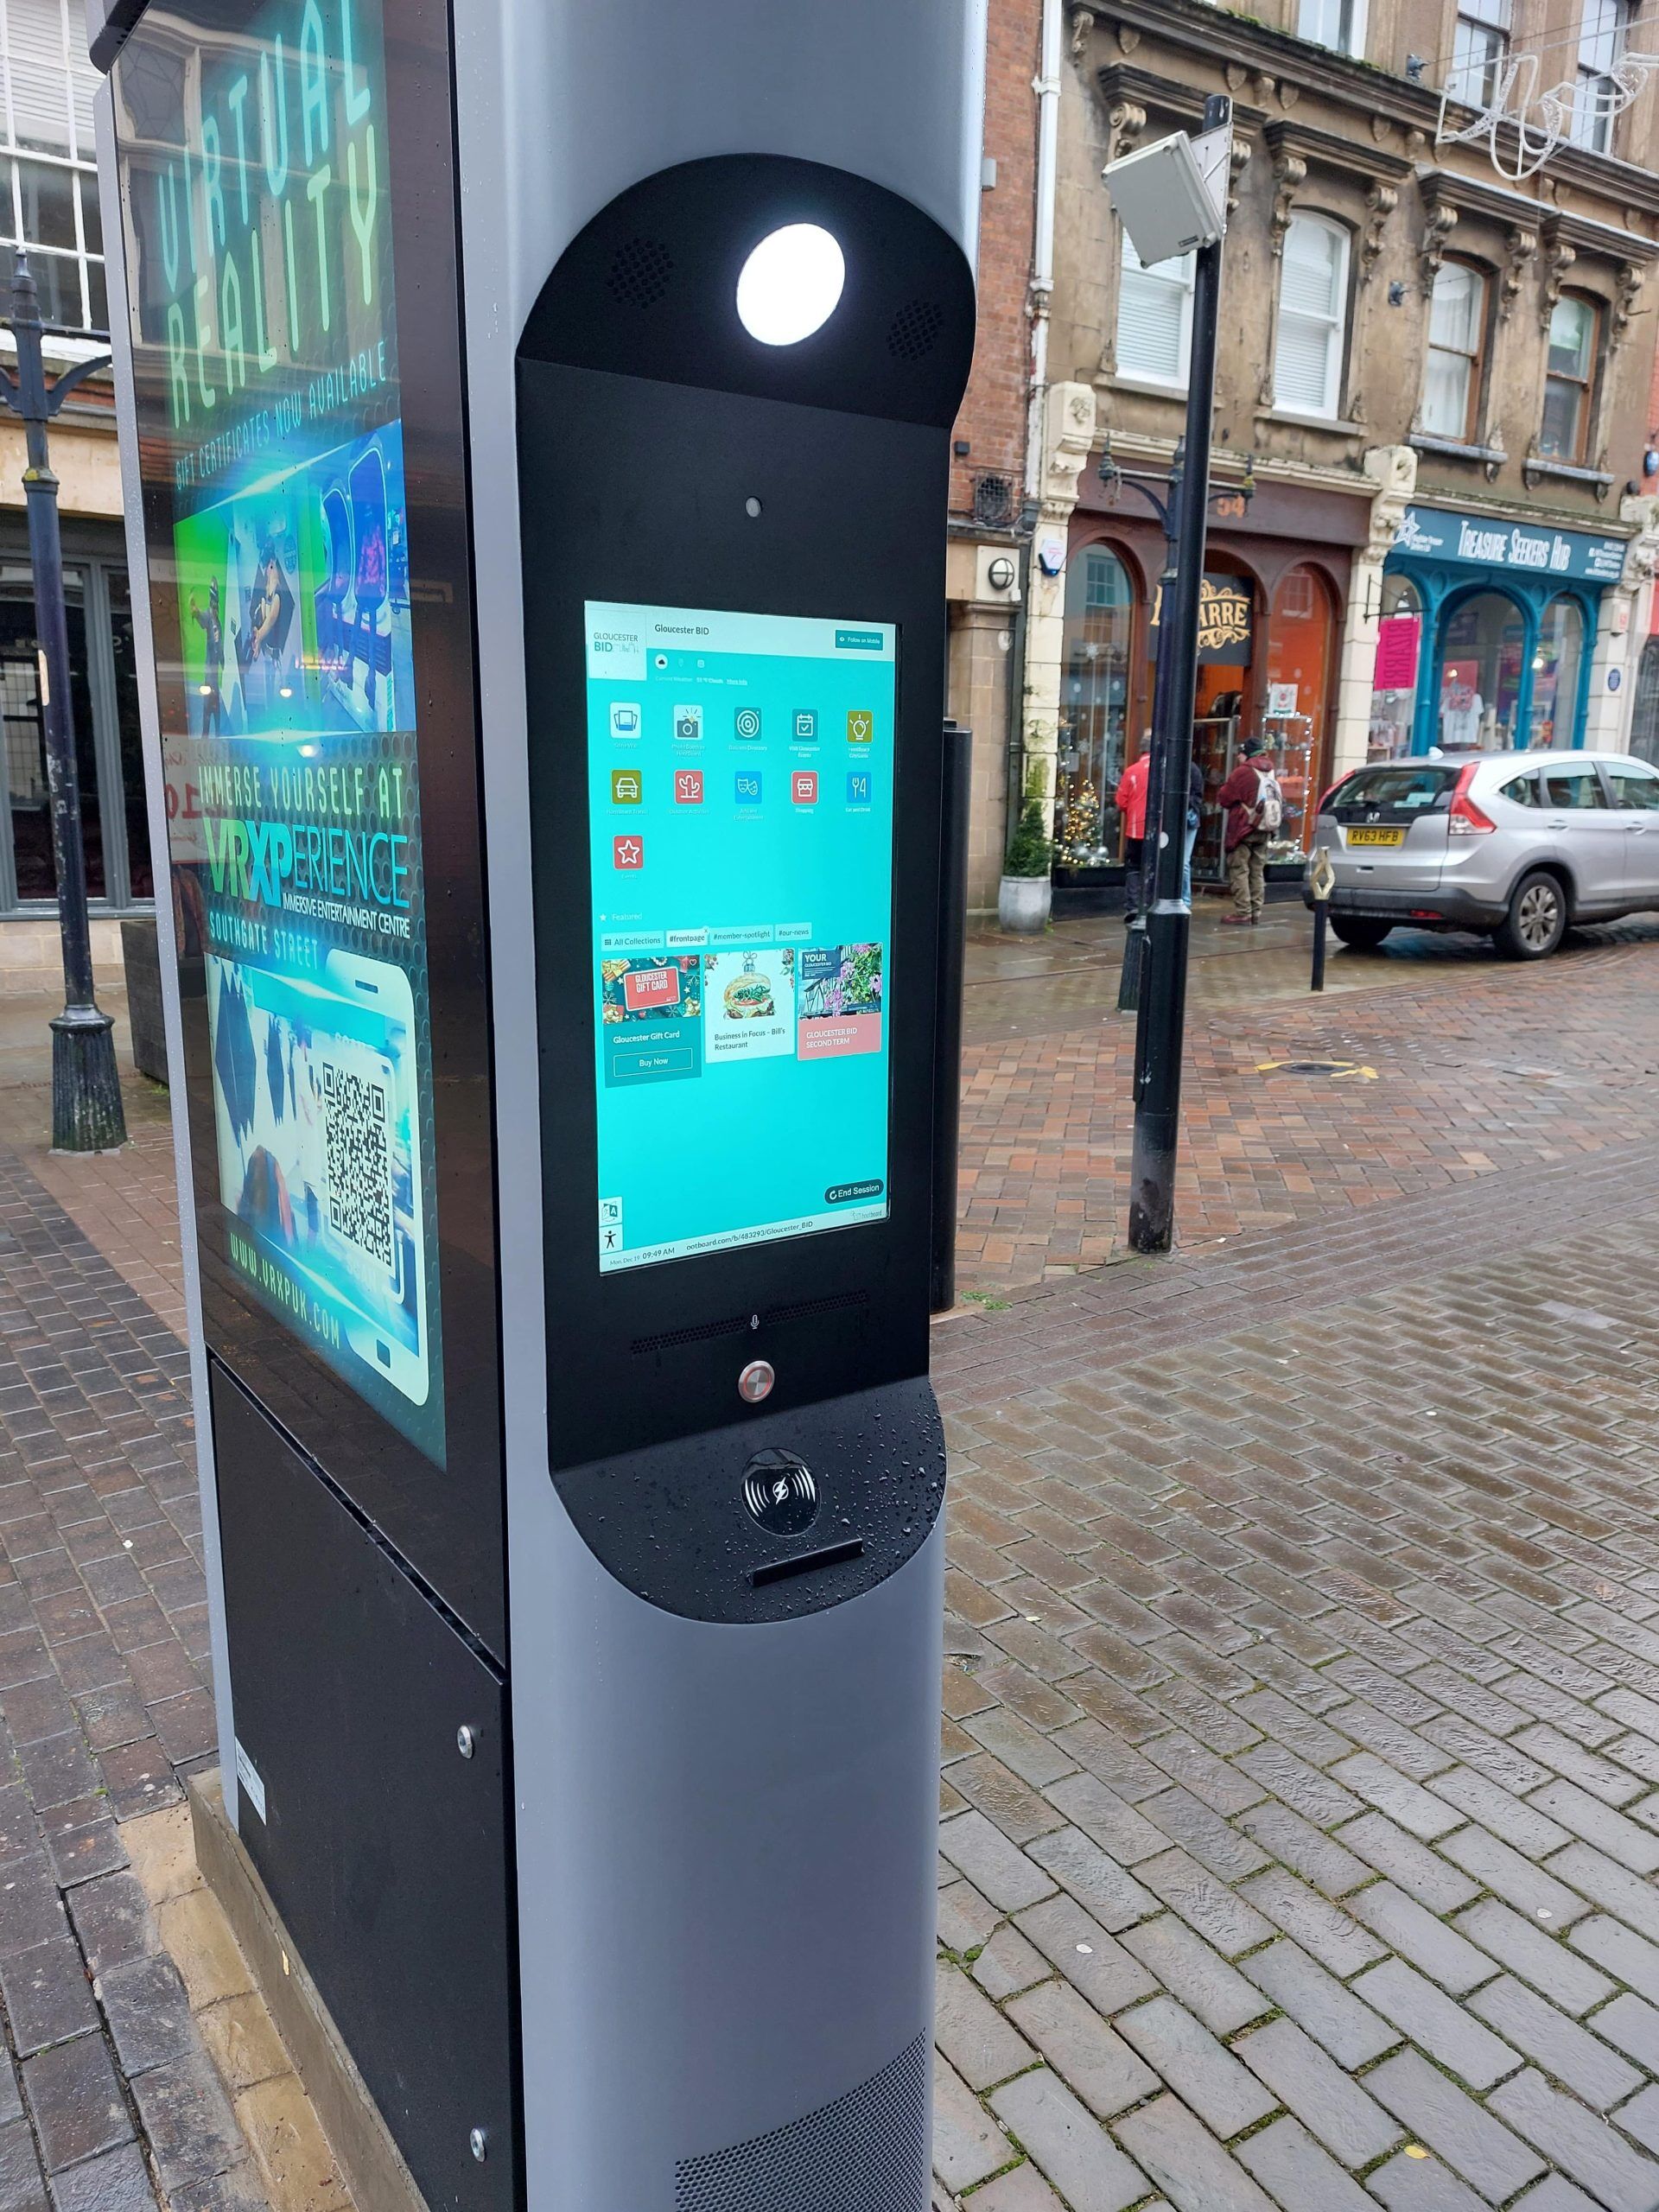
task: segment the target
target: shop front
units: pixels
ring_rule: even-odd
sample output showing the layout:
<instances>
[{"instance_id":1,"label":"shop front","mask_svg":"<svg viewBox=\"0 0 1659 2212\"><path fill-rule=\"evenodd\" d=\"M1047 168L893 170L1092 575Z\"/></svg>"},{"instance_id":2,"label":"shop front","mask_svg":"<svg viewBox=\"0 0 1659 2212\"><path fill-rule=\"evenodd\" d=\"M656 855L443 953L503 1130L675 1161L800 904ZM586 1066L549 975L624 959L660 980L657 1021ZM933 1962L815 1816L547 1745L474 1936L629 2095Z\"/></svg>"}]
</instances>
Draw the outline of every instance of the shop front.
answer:
<instances>
[{"instance_id":1,"label":"shop front","mask_svg":"<svg viewBox=\"0 0 1659 2212\"><path fill-rule=\"evenodd\" d=\"M1414 505L1408 509L1386 565L1369 749L1373 760L1416 753L1579 747L1584 744L1592 661L1605 592L1622 580L1626 540Z\"/></svg>"},{"instance_id":2,"label":"shop front","mask_svg":"<svg viewBox=\"0 0 1659 2212\"><path fill-rule=\"evenodd\" d=\"M1212 801L1249 735L1273 745L1286 798L1285 822L1274 862L1282 873L1299 874L1334 734L1340 645L1352 546L1365 540L1367 503L1266 483L1233 497L1233 512L1211 528L1203 584L1193 746L1207 792L1193 861L1197 882L1223 880L1222 819ZM1165 539L1155 520L1119 512L1132 503L1117 485L1090 473L1072 522L1066 575L1060 680L1054 875L1057 912L1107 910L1122 899L1124 832L1115 796L1122 771L1149 744Z\"/></svg>"}]
</instances>

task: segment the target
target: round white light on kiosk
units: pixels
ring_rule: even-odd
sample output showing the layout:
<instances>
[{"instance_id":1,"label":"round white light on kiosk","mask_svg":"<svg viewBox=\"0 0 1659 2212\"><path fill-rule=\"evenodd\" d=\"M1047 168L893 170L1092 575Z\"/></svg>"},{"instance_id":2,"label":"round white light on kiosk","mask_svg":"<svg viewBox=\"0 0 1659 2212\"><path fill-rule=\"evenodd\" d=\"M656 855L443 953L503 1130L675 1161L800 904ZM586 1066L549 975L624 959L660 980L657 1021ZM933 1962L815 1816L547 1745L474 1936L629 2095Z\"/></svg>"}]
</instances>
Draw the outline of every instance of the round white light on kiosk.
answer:
<instances>
[{"instance_id":1,"label":"round white light on kiosk","mask_svg":"<svg viewBox=\"0 0 1659 2212\"><path fill-rule=\"evenodd\" d=\"M845 259L836 238L820 226L802 223L785 226L768 235L751 251L740 275L736 292L737 313L746 330L760 343L778 346L798 344L822 327L838 304L845 282Z\"/></svg>"}]
</instances>

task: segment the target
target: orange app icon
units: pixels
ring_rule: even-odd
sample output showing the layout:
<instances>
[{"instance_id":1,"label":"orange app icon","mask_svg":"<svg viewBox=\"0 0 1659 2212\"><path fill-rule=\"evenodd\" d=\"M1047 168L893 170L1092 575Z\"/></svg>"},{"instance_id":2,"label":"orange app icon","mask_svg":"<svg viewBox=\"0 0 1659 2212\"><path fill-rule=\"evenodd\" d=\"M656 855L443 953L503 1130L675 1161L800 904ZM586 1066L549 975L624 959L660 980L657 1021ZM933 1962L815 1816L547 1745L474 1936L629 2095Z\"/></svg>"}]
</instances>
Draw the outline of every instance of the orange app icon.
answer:
<instances>
[{"instance_id":1,"label":"orange app icon","mask_svg":"<svg viewBox=\"0 0 1659 2212\"><path fill-rule=\"evenodd\" d=\"M853 744L869 744L874 739L874 715L870 710L855 710L848 711L846 721L847 741Z\"/></svg>"}]
</instances>

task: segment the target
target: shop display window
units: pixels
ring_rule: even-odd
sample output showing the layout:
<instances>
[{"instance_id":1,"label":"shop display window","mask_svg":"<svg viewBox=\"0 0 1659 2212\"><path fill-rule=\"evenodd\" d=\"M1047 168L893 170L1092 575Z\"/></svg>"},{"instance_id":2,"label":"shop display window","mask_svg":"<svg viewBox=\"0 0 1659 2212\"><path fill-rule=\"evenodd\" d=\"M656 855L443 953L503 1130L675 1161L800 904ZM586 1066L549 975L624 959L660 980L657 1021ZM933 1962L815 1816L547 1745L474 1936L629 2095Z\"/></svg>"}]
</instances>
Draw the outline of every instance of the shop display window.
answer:
<instances>
[{"instance_id":1,"label":"shop display window","mask_svg":"<svg viewBox=\"0 0 1659 2212\"><path fill-rule=\"evenodd\" d=\"M1518 722L1523 671L1525 625L1520 605L1501 592L1483 591L1461 602L1446 622L1441 645L1434 741L1443 751L1462 753L1516 747L1519 742Z\"/></svg>"},{"instance_id":2,"label":"shop display window","mask_svg":"<svg viewBox=\"0 0 1659 2212\"><path fill-rule=\"evenodd\" d=\"M1067 573L1062 652L1058 787L1056 813L1056 858L1062 867L1090 868L1116 864L1121 857L1121 822L1114 798L1125 763L1135 602L1134 588L1123 561L1110 548L1096 543L1073 555Z\"/></svg>"},{"instance_id":3,"label":"shop display window","mask_svg":"<svg viewBox=\"0 0 1659 2212\"><path fill-rule=\"evenodd\" d=\"M1280 838L1269 859L1290 859L1306 850L1327 751L1327 718L1335 651L1335 611L1331 589L1318 570L1306 564L1291 569L1274 592L1268 620L1267 687L1262 733L1274 748L1284 802L1284 818Z\"/></svg>"},{"instance_id":4,"label":"shop display window","mask_svg":"<svg viewBox=\"0 0 1659 2212\"><path fill-rule=\"evenodd\" d=\"M130 597L125 566L96 558L66 560L64 580L83 845L89 897L119 910L153 896ZM32 569L25 555L0 557L0 760L8 835L0 838L0 912L26 910L56 899Z\"/></svg>"},{"instance_id":5,"label":"shop display window","mask_svg":"<svg viewBox=\"0 0 1659 2212\"><path fill-rule=\"evenodd\" d=\"M1576 732L1583 653L1584 616L1577 602L1564 596L1554 599L1544 611L1533 662L1533 685L1527 741L1529 750L1572 746Z\"/></svg>"}]
</instances>

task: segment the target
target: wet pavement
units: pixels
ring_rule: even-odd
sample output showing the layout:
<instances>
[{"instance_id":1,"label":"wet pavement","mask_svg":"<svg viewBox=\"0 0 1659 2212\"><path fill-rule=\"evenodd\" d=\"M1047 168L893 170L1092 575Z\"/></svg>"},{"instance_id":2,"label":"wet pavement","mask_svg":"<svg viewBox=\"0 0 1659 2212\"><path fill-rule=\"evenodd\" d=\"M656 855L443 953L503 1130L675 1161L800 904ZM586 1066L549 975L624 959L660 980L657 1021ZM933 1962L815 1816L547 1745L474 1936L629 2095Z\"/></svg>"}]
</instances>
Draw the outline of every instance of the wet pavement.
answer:
<instances>
[{"instance_id":1,"label":"wet pavement","mask_svg":"<svg viewBox=\"0 0 1659 2212\"><path fill-rule=\"evenodd\" d=\"M934 1370L953 1452L943 1745L938 2203L972 2212L1656 2212L1659 2199L1659 1560L1653 1447L1659 1381L1659 927L1590 933L1545 967L1516 969L1467 939L1404 938L1375 955L1333 951L1326 996L1306 995L1307 919L1292 906L1249 933L1197 923L1178 1251L1151 1263L1120 1251L1132 1020L1116 1013L1120 924L1068 922L1035 945L983 936L970 947L964 1071L963 1305L935 1330ZM3 2212L257 2204L243 2144L130 1872L123 1840L212 1750L166 1101L130 1083L131 1146L116 1160L58 1161L46 1152L45 1004L0 1006L0 1195L5 1237L0 1503L0 1986L14 2069L0 2133Z\"/></svg>"}]
</instances>

